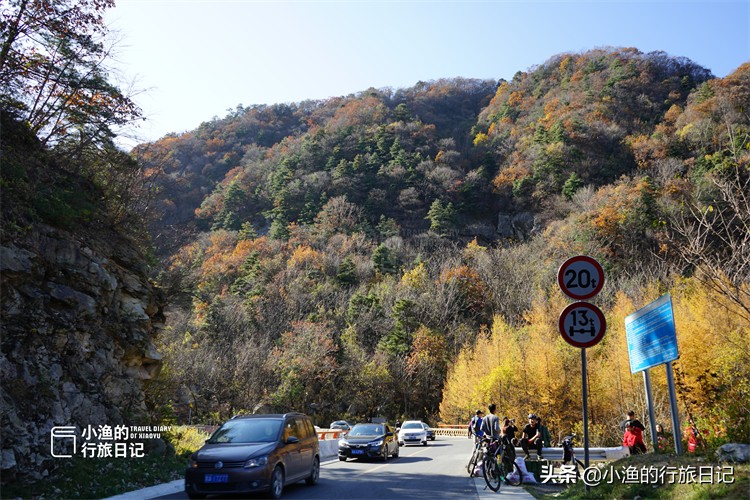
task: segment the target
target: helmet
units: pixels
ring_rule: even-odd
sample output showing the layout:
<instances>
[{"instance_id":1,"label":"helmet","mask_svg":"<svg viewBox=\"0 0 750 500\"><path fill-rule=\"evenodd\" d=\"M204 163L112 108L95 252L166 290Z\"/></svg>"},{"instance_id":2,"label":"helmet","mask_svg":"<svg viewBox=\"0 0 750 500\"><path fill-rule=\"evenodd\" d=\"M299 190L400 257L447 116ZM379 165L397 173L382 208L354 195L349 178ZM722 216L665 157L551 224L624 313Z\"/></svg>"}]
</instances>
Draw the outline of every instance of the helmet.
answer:
<instances>
[{"instance_id":1,"label":"helmet","mask_svg":"<svg viewBox=\"0 0 750 500\"><path fill-rule=\"evenodd\" d=\"M536 419L538 418L535 413L534 415L533 413L528 415L528 419Z\"/></svg>"}]
</instances>

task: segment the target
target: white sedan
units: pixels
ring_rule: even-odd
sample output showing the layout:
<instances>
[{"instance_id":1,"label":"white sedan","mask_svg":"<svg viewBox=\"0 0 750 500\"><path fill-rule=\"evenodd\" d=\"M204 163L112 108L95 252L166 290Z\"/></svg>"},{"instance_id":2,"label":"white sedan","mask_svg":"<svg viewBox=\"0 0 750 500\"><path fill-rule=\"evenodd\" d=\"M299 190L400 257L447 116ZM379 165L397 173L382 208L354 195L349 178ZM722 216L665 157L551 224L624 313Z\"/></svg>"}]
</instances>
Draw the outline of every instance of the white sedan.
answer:
<instances>
[{"instance_id":1,"label":"white sedan","mask_svg":"<svg viewBox=\"0 0 750 500\"><path fill-rule=\"evenodd\" d=\"M422 422L414 420L415 421L407 421L402 424L398 436L399 444L402 446L410 444L418 444L427 445L427 432Z\"/></svg>"}]
</instances>

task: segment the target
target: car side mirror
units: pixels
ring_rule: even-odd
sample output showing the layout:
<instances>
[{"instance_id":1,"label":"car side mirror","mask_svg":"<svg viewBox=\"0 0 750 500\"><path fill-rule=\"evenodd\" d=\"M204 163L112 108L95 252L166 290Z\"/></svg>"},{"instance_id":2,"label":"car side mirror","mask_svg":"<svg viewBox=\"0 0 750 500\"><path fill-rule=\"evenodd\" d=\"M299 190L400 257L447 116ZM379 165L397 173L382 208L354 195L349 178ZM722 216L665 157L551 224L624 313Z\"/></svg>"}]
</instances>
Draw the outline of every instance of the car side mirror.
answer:
<instances>
[{"instance_id":1,"label":"car side mirror","mask_svg":"<svg viewBox=\"0 0 750 500\"><path fill-rule=\"evenodd\" d=\"M286 440L286 444L294 444L299 443L299 438L295 436L289 436Z\"/></svg>"}]
</instances>

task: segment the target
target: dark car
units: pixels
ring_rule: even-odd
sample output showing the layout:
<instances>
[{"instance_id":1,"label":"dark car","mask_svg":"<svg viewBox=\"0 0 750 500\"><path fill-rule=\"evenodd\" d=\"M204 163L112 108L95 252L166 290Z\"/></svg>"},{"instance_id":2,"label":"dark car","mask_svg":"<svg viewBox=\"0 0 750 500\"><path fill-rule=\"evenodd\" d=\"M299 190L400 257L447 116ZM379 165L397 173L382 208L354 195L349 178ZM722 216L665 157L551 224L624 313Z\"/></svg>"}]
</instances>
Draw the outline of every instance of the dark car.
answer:
<instances>
[{"instance_id":1,"label":"dark car","mask_svg":"<svg viewBox=\"0 0 750 500\"><path fill-rule=\"evenodd\" d=\"M320 459L318 438L311 420L305 415L298 413L287 414L257 415L236 417L228 421L215 431L203 447L191 455L185 477L185 490L189 498L203 498L211 493L220 495L266 491L273 498L281 498L284 486L304 479L308 485L314 485L319 479Z\"/></svg>"},{"instance_id":2,"label":"dark car","mask_svg":"<svg viewBox=\"0 0 750 500\"><path fill-rule=\"evenodd\" d=\"M425 429L427 433L427 439L434 441L435 439L435 431L427 424L423 422L423 426Z\"/></svg>"},{"instance_id":3,"label":"dark car","mask_svg":"<svg viewBox=\"0 0 750 500\"><path fill-rule=\"evenodd\" d=\"M338 456L340 461L345 461L349 458L379 458L386 462L388 456L399 457L399 445L397 437L387 424L361 423L354 426L345 437L339 440L339 445Z\"/></svg>"}]
</instances>

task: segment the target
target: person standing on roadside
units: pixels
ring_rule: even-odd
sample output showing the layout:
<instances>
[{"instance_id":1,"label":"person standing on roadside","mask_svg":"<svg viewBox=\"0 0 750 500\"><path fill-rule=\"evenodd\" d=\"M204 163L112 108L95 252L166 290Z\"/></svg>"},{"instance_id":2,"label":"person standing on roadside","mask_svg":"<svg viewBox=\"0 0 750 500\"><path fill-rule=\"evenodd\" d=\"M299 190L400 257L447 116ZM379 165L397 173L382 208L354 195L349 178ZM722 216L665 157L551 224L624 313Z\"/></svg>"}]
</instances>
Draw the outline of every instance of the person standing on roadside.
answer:
<instances>
[{"instance_id":1,"label":"person standing on roadside","mask_svg":"<svg viewBox=\"0 0 750 500\"><path fill-rule=\"evenodd\" d=\"M509 419L507 416L503 418L501 429L501 434L503 438L503 442L505 445L514 446L516 439L516 434L519 430L515 423L514 419Z\"/></svg>"},{"instance_id":2,"label":"person standing on roadside","mask_svg":"<svg viewBox=\"0 0 750 500\"><path fill-rule=\"evenodd\" d=\"M629 448L631 454L646 453L647 451L642 435L645 427L635 416L634 411L631 410L627 412L627 419L625 422L625 433L623 437L623 444Z\"/></svg>"},{"instance_id":3,"label":"person standing on roadside","mask_svg":"<svg viewBox=\"0 0 750 500\"><path fill-rule=\"evenodd\" d=\"M488 406L489 414L482 419L482 423L481 430L484 435L492 439L499 439L501 434L500 429L500 422L499 417L495 415L496 405L493 403Z\"/></svg>"},{"instance_id":4,"label":"person standing on roadside","mask_svg":"<svg viewBox=\"0 0 750 500\"><path fill-rule=\"evenodd\" d=\"M542 438L543 446L549 448L551 445L551 437L547 426L543 424L541 417L537 416L537 421L540 433Z\"/></svg>"},{"instance_id":5,"label":"person standing on roadside","mask_svg":"<svg viewBox=\"0 0 750 500\"><path fill-rule=\"evenodd\" d=\"M482 432L481 428L484 413L479 409L477 409L474 416L472 418L469 423L468 430L468 436L470 439L473 435L476 442L482 438Z\"/></svg>"}]
</instances>

